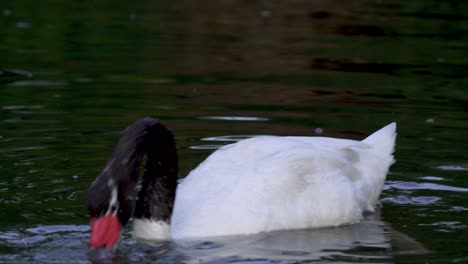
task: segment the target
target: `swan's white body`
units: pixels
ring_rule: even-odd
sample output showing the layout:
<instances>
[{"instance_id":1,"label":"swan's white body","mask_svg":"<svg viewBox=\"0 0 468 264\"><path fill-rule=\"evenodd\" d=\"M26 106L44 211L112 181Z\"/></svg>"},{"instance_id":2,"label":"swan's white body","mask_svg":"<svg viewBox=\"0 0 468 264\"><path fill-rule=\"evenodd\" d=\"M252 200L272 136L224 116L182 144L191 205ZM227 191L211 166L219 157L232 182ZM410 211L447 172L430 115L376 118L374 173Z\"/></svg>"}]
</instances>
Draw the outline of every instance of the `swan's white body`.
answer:
<instances>
[{"instance_id":1,"label":"swan's white body","mask_svg":"<svg viewBox=\"0 0 468 264\"><path fill-rule=\"evenodd\" d=\"M164 226L170 233L163 236L159 230L153 237L147 232L136 232L137 237L158 239L165 238L181 239L256 233L266 231L332 226L355 222L361 220L365 211L374 211L390 165L394 162L393 155L397 125L393 122L362 141L317 137L286 137L264 136L247 139L220 148L190 173L178 187L170 227ZM138 228L148 230L142 226L153 225L153 229L161 224L140 223L136 223Z\"/></svg>"}]
</instances>

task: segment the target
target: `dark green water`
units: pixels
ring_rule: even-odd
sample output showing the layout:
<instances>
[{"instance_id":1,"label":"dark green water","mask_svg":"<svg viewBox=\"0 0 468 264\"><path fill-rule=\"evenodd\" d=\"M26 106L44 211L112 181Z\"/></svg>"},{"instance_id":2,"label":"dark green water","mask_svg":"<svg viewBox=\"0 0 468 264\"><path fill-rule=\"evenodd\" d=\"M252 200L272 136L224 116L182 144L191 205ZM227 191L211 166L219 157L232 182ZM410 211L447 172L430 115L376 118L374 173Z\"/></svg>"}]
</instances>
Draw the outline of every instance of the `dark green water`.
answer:
<instances>
[{"instance_id":1,"label":"dark green water","mask_svg":"<svg viewBox=\"0 0 468 264\"><path fill-rule=\"evenodd\" d=\"M175 132L182 165L181 176L185 175L218 146L247 135L315 135L359 139L392 121L398 122L397 162L391 169L381 199L383 206L380 217L374 216L362 223L333 229L280 232L230 240L187 245L168 243L148 245L134 241L128 230L113 260L118 263L137 262L173 263L226 262L257 263L468 263L468 151L468 4L463 1L292 1L288 3L263 1L5 1L0 4L0 262L13 263L67 262L88 263L95 257L87 254L88 220L85 204L87 188L104 165L123 128L136 119L146 116L160 117Z\"/></svg>"}]
</instances>

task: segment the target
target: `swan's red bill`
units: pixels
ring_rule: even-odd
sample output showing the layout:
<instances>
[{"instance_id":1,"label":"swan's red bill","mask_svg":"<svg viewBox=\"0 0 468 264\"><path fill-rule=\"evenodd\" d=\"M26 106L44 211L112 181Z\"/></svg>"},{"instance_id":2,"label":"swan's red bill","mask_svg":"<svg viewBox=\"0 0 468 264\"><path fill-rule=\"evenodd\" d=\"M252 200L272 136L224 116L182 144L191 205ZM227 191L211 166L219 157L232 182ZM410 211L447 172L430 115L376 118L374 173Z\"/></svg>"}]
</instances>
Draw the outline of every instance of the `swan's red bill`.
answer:
<instances>
[{"instance_id":1,"label":"swan's red bill","mask_svg":"<svg viewBox=\"0 0 468 264\"><path fill-rule=\"evenodd\" d=\"M120 222L117 216L113 214L107 214L103 216L98 218L90 218L91 233L90 242L90 247L95 248L113 248L118 240L119 240L122 227Z\"/></svg>"}]
</instances>

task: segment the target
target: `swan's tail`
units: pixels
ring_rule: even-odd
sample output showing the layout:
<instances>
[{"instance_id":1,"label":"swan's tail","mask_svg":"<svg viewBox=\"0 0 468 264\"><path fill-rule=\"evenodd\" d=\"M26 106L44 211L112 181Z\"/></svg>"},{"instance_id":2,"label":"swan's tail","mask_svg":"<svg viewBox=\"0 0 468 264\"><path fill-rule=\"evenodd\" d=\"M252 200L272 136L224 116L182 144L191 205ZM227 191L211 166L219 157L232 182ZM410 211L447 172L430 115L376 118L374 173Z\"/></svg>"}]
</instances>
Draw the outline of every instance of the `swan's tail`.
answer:
<instances>
[{"instance_id":1,"label":"swan's tail","mask_svg":"<svg viewBox=\"0 0 468 264\"><path fill-rule=\"evenodd\" d=\"M397 123L393 122L375 132L362 141L368 144L374 149L376 153L378 153L383 156L392 156L394 149L396 137L396 124Z\"/></svg>"},{"instance_id":2,"label":"swan's tail","mask_svg":"<svg viewBox=\"0 0 468 264\"><path fill-rule=\"evenodd\" d=\"M360 166L361 171L364 176L365 180L360 183L362 184L360 187L363 194L364 210L373 212L384 184L386 176L389 170L389 168L395 161L393 155L396 137L396 123L393 122L377 131L372 134L362 141L371 147L370 152L362 162Z\"/></svg>"}]
</instances>

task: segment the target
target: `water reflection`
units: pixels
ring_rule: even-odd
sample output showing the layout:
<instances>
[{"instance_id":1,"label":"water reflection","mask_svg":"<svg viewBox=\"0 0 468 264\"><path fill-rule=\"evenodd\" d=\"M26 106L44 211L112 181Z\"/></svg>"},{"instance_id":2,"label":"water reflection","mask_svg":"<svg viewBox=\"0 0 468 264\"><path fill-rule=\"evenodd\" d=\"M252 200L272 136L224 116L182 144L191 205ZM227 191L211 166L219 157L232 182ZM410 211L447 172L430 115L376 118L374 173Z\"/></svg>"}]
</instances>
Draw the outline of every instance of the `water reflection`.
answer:
<instances>
[{"instance_id":1,"label":"water reflection","mask_svg":"<svg viewBox=\"0 0 468 264\"><path fill-rule=\"evenodd\" d=\"M337 261L346 259L350 262L358 262L359 259L379 259L385 263L391 262L392 255L387 253L391 248L391 234L385 230L383 224L379 222L366 221L366 222L355 224L349 226L336 228L311 230L284 231L280 231L252 236L233 238L222 240L214 240L217 246L213 247L199 247L207 242L190 244L192 243L181 244L178 250L194 263L200 259L202 262L239 261L250 259L277 261L300 261L333 260ZM360 252L352 252L355 248L360 248Z\"/></svg>"},{"instance_id":2,"label":"water reflection","mask_svg":"<svg viewBox=\"0 0 468 264\"><path fill-rule=\"evenodd\" d=\"M254 235L219 238L206 241L177 241L173 248L186 259L186 263L224 263L250 260L275 262L280 261L287 261L283 263L301 261L336 261L342 263L354 263L366 260L372 260L381 263L391 263L394 254L424 254L429 252L420 243L393 229L387 224L379 220L377 215L372 215L362 222L342 227L318 229L279 231ZM148 245L159 246L157 242L152 244L147 240ZM161 255L162 259L169 256Z\"/></svg>"},{"instance_id":3,"label":"water reflection","mask_svg":"<svg viewBox=\"0 0 468 264\"><path fill-rule=\"evenodd\" d=\"M34 261L61 262L73 259L74 263L80 263L90 261L97 263L125 263L129 262L150 263L157 261L157 263L222 263L258 261L266 261L286 263L295 263L299 261L326 261L344 263L358 263L365 260L374 263L392 263L394 255L405 254L425 254L429 252L423 245L378 219L379 215L372 215L362 222L341 227L318 229L279 231L246 236L236 236L212 239L204 241L175 241L171 242L153 241L142 241L138 243L132 238L131 230L127 229L116 252L88 251L89 225L59 225L41 226L14 231L6 231L0 232L0 246L6 249L12 249L11 253L0 255L0 261L13 261L23 262ZM431 224L441 227L464 228L459 222L443 222Z\"/></svg>"}]
</instances>

